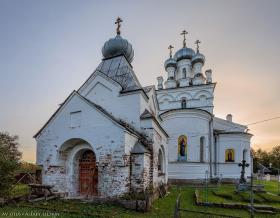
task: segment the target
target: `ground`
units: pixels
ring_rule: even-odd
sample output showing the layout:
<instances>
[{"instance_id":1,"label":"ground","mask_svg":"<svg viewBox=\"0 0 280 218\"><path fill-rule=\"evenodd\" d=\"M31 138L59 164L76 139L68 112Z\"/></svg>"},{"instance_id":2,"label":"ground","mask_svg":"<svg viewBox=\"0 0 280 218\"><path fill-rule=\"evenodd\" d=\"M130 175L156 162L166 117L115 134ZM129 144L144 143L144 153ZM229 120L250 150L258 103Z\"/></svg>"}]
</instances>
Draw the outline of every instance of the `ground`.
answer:
<instances>
[{"instance_id":1,"label":"ground","mask_svg":"<svg viewBox=\"0 0 280 218\"><path fill-rule=\"evenodd\" d=\"M88 217L105 217L128 218L136 217L140 218L145 217L174 217L174 212L175 204L178 194L181 193L181 204L180 208L186 209L188 211L181 211L181 217L224 217L228 216L237 217L250 217L249 211L237 209L230 209L196 206L194 203L194 196L195 188L185 186L178 188L174 186L170 188L170 192L167 197L155 201L150 212L146 213L142 213L124 209L120 207L111 205L105 205L86 203L76 200L53 200L46 202L37 202L32 204L30 203L22 202L15 206L4 207L0 208L0 217L36 217L40 218L47 217L55 217L64 218L73 217L77 218ZM246 200L239 198L235 198L232 200L214 195L212 191L216 191L220 193L226 193L229 195L233 195L234 186L230 185L223 185L218 189L208 189L208 201L215 202L237 201L246 204ZM275 194L278 192L278 182L265 182L265 186L267 190ZM266 215L258 214L254 217L280 217L280 214L274 215ZM280 203L271 203L265 202L266 205L272 205L280 208ZM202 198L206 197L204 188L198 190L201 194ZM257 195L255 199L259 199Z\"/></svg>"}]
</instances>

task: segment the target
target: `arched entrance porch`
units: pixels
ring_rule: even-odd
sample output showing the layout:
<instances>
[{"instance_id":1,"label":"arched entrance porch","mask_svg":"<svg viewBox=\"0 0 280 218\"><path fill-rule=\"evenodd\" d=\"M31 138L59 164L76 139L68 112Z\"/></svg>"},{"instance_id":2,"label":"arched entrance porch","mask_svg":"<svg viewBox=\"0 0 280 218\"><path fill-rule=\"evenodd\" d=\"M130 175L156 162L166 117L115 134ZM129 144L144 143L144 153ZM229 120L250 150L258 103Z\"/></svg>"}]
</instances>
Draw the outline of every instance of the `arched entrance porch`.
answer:
<instances>
[{"instance_id":1,"label":"arched entrance porch","mask_svg":"<svg viewBox=\"0 0 280 218\"><path fill-rule=\"evenodd\" d=\"M93 147L86 141L82 139L77 138L73 138L68 140L61 145L60 150L60 159L64 164L66 168L65 183L65 189L68 194L68 196L73 197L81 196L86 197L98 196L98 155L94 151Z\"/></svg>"}]
</instances>

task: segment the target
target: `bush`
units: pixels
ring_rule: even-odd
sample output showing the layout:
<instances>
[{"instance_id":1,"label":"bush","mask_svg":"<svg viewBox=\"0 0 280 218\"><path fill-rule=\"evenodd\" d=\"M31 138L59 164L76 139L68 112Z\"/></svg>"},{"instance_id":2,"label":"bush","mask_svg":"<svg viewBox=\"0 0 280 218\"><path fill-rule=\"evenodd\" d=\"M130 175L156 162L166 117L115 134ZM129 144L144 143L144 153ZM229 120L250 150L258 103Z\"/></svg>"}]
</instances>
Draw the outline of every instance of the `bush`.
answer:
<instances>
[{"instance_id":1,"label":"bush","mask_svg":"<svg viewBox=\"0 0 280 218\"><path fill-rule=\"evenodd\" d=\"M18 145L19 147L18 141L17 143L18 137L16 136L12 136L7 133L4 133L0 132L0 185L0 196L4 196L8 191L11 187L14 182L14 180L15 172L19 165L20 157L21 159L21 154L18 150Z\"/></svg>"}]
</instances>

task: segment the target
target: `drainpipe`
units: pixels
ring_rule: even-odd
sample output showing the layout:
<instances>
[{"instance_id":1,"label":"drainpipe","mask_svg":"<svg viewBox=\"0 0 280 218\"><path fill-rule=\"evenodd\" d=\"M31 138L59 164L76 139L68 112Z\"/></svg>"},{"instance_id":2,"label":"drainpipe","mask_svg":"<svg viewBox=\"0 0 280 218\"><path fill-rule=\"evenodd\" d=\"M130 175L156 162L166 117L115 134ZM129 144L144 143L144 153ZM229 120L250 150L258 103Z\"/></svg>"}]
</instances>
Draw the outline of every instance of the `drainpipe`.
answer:
<instances>
[{"instance_id":1,"label":"drainpipe","mask_svg":"<svg viewBox=\"0 0 280 218\"><path fill-rule=\"evenodd\" d=\"M213 145L212 147L213 143L213 118L211 115L211 118L209 122L209 138L208 136L209 142L209 164L210 170L209 168L210 174L210 179L214 178L213 177L212 161L212 151Z\"/></svg>"},{"instance_id":2,"label":"drainpipe","mask_svg":"<svg viewBox=\"0 0 280 218\"><path fill-rule=\"evenodd\" d=\"M130 153L129 161L130 159L129 163L130 161L129 168L129 193L132 193L132 180L131 182L132 178L132 154Z\"/></svg>"},{"instance_id":3,"label":"drainpipe","mask_svg":"<svg viewBox=\"0 0 280 218\"><path fill-rule=\"evenodd\" d=\"M215 165L214 170L214 175L217 176L217 137L218 137L215 133L214 136L214 167Z\"/></svg>"}]
</instances>

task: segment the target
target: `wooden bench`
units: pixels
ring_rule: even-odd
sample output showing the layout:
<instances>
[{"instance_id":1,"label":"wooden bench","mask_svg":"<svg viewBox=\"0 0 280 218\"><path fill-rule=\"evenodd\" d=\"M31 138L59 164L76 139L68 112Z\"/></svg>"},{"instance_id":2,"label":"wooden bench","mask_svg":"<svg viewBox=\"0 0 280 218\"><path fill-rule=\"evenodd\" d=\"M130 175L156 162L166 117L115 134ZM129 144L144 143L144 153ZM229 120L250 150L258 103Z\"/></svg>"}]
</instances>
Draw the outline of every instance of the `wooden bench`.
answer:
<instances>
[{"instance_id":1,"label":"wooden bench","mask_svg":"<svg viewBox=\"0 0 280 218\"><path fill-rule=\"evenodd\" d=\"M28 185L31 189L30 194L28 198L29 201L34 201L41 200L45 199L45 200L53 198L53 196L55 196L51 189L54 187L50 185L34 184L28 184ZM32 199L32 196L34 196L36 197Z\"/></svg>"}]
</instances>

